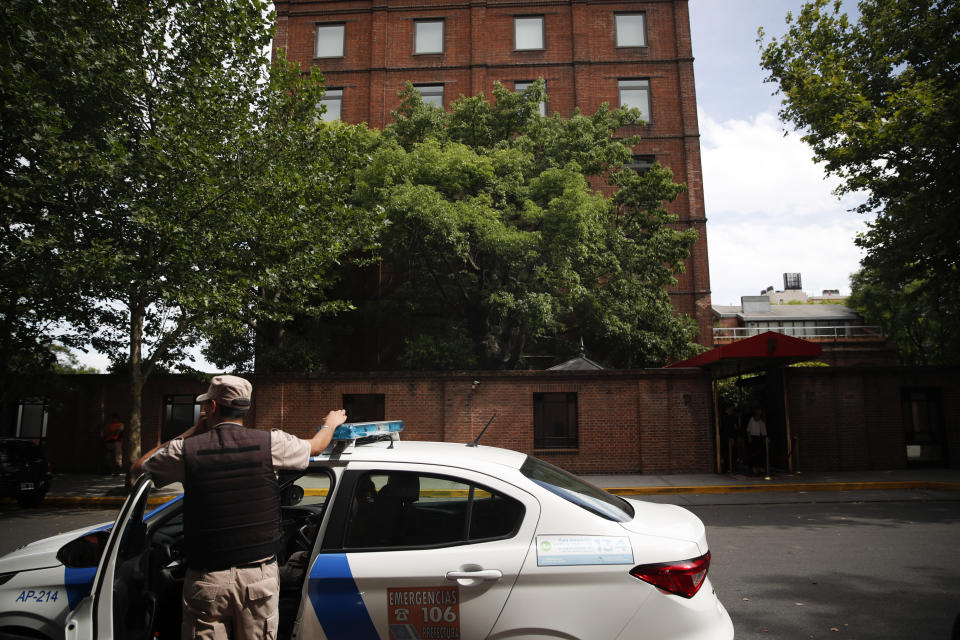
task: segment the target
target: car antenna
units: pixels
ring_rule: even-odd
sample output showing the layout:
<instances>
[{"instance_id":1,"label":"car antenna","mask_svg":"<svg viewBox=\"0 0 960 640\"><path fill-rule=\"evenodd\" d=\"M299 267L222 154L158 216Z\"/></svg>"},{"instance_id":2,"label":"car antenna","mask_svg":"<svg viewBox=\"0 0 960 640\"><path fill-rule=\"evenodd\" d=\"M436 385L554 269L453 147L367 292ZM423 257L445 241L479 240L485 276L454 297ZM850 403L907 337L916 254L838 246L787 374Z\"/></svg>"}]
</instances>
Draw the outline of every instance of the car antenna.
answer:
<instances>
[{"instance_id":1,"label":"car antenna","mask_svg":"<svg viewBox=\"0 0 960 640\"><path fill-rule=\"evenodd\" d=\"M496 417L497 413L495 411L488 421L485 426L478 435L472 442L467 444L468 447L477 447L480 440L484 434L487 429Z\"/></svg>"}]
</instances>

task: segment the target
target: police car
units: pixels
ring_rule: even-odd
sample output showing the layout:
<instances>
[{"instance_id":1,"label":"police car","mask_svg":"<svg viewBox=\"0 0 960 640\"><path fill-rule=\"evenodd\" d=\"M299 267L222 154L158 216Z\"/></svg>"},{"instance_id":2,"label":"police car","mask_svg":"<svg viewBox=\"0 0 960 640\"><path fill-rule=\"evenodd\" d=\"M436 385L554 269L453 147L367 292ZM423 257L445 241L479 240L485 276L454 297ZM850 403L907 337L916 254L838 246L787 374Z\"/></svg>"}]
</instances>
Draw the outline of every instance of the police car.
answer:
<instances>
[{"instance_id":1,"label":"police car","mask_svg":"<svg viewBox=\"0 0 960 640\"><path fill-rule=\"evenodd\" d=\"M517 452L472 444L400 441L401 422L340 425L329 448L303 472L281 477L280 638L341 640L512 639L732 639L733 625L707 577L711 557L701 521L681 507L618 498L538 459ZM139 479L114 524L37 541L0 559L0 636L80 639L179 638L181 589L184 575L181 498L148 511L151 482L147 474Z\"/></svg>"}]
</instances>

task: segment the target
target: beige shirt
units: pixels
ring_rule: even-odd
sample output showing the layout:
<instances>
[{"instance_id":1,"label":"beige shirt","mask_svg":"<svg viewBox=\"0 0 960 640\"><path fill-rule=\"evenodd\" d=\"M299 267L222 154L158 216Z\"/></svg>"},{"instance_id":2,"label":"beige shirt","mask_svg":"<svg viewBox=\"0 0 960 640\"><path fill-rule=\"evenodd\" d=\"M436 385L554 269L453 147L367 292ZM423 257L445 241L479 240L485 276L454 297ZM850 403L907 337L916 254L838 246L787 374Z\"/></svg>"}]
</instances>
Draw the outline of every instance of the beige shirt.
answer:
<instances>
[{"instance_id":1,"label":"beige shirt","mask_svg":"<svg viewBox=\"0 0 960 640\"><path fill-rule=\"evenodd\" d=\"M155 484L159 487L175 482L184 482L183 438L179 437L168 442L143 463L143 471L151 474ZM311 448L310 441L302 439L280 430L270 431L271 452L274 471L282 469L301 470L308 466Z\"/></svg>"}]
</instances>

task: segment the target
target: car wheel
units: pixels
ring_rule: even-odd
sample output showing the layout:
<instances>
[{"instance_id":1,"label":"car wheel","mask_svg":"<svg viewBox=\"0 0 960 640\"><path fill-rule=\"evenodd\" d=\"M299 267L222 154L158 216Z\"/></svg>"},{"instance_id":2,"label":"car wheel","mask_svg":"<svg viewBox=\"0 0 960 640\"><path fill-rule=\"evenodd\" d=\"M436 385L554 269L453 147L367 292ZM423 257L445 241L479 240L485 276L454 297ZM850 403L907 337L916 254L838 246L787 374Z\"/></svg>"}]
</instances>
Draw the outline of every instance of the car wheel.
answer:
<instances>
[{"instance_id":1,"label":"car wheel","mask_svg":"<svg viewBox=\"0 0 960 640\"><path fill-rule=\"evenodd\" d=\"M17 501L22 508L28 508L37 506L42 502L45 496L45 492L41 490L37 490L29 493L22 494L17 497Z\"/></svg>"}]
</instances>

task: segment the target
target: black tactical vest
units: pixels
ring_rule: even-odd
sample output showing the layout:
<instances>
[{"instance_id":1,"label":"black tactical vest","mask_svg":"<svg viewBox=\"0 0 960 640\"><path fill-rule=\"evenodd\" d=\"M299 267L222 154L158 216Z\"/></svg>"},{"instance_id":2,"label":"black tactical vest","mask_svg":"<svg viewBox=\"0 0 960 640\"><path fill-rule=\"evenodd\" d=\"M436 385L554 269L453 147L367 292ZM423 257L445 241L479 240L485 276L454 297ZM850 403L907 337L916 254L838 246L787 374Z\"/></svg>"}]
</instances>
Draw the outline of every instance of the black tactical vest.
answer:
<instances>
[{"instance_id":1,"label":"black tactical vest","mask_svg":"<svg viewBox=\"0 0 960 640\"><path fill-rule=\"evenodd\" d=\"M188 567L200 570L219 570L269 557L277 552L281 535L280 524L279 487L273 468L269 432L250 429L231 423L222 423L206 433L185 439L183 453L185 469L184 494L184 517L185 549Z\"/></svg>"}]
</instances>

